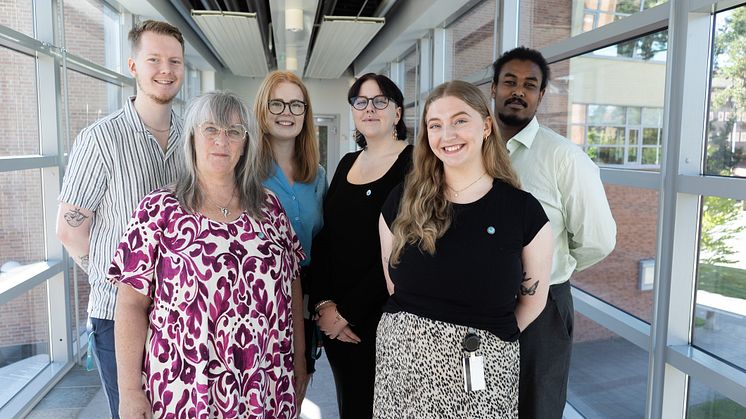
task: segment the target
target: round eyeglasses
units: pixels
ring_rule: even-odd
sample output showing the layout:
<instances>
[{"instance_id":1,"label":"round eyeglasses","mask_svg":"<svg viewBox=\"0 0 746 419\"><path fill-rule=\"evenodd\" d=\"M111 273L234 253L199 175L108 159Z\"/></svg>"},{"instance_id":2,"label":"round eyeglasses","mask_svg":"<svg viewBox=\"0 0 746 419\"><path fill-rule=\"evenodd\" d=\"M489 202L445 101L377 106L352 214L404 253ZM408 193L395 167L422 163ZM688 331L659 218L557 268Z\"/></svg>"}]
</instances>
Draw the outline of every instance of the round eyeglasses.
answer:
<instances>
[{"instance_id":1,"label":"round eyeglasses","mask_svg":"<svg viewBox=\"0 0 746 419\"><path fill-rule=\"evenodd\" d=\"M248 132L245 126L241 124L236 124L226 128L221 127L214 123L210 122L204 122L198 126L202 135L208 140L215 141L223 131L230 142L237 143L243 142L246 138Z\"/></svg>"},{"instance_id":2,"label":"round eyeglasses","mask_svg":"<svg viewBox=\"0 0 746 419\"><path fill-rule=\"evenodd\" d=\"M370 98L363 96L356 96L349 99L349 102L352 107L357 110L365 110L367 107L369 102L372 102L374 108L380 110L385 109L388 105L390 100L387 96L383 95L377 95L377 96Z\"/></svg>"},{"instance_id":3,"label":"round eyeglasses","mask_svg":"<svg viewBox=\"0 0 746 419\"><path fill-rule=\"evenodd\" d=\"M269 112L275 115L279 115L283 113L286 107L289 108L291 114L297 116L303 115L306 110L306 103L302 101L298 100L293 100L289 102L285 102L279 99L273 99L268 101L268 108Z\"/></svg>"}]
</instances>

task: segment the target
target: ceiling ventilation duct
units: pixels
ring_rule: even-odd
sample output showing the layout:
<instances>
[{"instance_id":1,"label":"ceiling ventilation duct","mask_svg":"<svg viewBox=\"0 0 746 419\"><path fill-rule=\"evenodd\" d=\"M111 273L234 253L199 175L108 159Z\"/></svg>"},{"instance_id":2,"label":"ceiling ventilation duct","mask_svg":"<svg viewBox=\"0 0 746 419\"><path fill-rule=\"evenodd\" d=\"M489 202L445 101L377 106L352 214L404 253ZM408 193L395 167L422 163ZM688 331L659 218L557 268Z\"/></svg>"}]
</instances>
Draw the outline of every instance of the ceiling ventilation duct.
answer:
<instances>
[{"instance_id":1,"label":"ceiling ventilation duct","mask_svg":"<svg viewBox=\"0 0 746 419\"><path fill-rule=\"evenodd\" d=\"M264 54L265 49L262 40L259 27L255 13L208 11L192 10L192 16L195 21L232 73L236 75L252 77L264 77L268 72L267 59Z\"/></svg>"},{"instance_id":2,"label":"ceiling ventilation duct","mask_svg":"<svg viewBox=\"0 0 746 419\"><path fill-rule=\"evenodd\" d=\"M307 78L338 79L384 25L385 18L347 17L325 16L319 30L305 74Z\"/></svg>"}]
</instances>

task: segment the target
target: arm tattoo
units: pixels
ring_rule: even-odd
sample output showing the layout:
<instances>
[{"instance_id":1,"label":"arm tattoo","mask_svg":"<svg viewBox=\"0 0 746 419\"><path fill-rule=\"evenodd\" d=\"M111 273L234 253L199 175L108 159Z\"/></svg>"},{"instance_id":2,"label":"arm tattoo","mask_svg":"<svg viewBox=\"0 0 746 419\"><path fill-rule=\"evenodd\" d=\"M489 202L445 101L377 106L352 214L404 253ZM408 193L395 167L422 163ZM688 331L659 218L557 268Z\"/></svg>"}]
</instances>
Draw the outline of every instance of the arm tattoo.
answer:
<instances>
[{"instance_id":1,"label":"arm tattoo","mask_svg":"<svg viewBox=\"0 0 746 419\"><path fill-rule=\"evenodd\" d=\"M522 284L532 279L531 277L527 277L525 272L523 272L523 276L522 283L520 286L520 291L521 295L528 295L532 296L535 295L537 287L538 287L539 281L536 281L532 286L527 288L527 287Z\"/></svg>"},{"instance_id":2,"label":"arm tattoo","mask_svg":"<svg viewBox=\"0 0 746 419\"><path fill-rule=\"evenodd\" d=\"M89 217L83 214L80 210L80 208L76 208L73 210L71 210L64 214L64 218L68 224L72 227L78 227L84 223Z\"/></svg>"},{"instance_id":3,"label":"arm tattoo","mask_svg":"<svg viewBox=\"0 0 746 419\"><path fill-rule=\"evenodd\" d=\"M82 255L84 256L77 257L73 257L73 258L80 268L86 273L88 273L89 261L89 255Z\"/></svg>"},{"instance_id":4,"label":"arm tattoo","mask_svg":"<svg viewBox=\"0 0 746 419\"><path fill-rule=\"evenodd\" d=\"M527 288L527 287L522 284L520 286L520 292L522 296L528 295L532 296L535 295L539 283L538 279L532 286Z\"/></svg>"}]
</instances>

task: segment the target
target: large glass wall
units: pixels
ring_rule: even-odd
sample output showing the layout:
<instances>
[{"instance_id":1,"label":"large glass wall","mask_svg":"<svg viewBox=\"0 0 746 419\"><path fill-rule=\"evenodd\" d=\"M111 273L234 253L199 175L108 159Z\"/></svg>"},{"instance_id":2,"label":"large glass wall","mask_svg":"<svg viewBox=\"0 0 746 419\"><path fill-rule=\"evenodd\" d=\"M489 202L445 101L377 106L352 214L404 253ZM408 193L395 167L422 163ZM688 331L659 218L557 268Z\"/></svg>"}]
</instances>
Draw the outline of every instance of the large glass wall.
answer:
<instances>
[{"instance_id":1,"label":"large glass wall","mask_svg":"<svg viewBox=\"0 0 746 419\"><path fill-rule=\"evenodd\" d=\"M57 197L68 154L78 134L82 129L122 107L126 95L134 93L135 87L122 59L126 44L125 34L134 18L112 0L74 0L56 1L0 0L0 95L4 104L0 118L0 214L0 320L0 417L15 417L37 399L37 392L79 360L86 342L87 305L89 289L87 276L70 261L65 261L63 248L55 236ZM182 101L201 93L200 71L188 62L188 67Z\"/></svg>"}]
</instances>

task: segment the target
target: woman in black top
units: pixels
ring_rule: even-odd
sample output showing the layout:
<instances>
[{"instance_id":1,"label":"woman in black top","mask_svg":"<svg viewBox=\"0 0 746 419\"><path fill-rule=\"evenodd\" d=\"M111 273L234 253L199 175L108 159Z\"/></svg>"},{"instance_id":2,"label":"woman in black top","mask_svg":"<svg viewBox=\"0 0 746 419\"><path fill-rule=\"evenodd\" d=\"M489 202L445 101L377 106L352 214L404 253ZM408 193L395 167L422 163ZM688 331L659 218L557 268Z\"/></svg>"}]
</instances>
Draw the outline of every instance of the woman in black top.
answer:
<instances>
[{"instance_id":1,"label":"woman in black top","mask_svg":"<svg viewBox=\"0 0 746 419\"><path fill-rule=\"evenodd\" d=\"M332 180L324 204L324 226L314 242L313 249L313 283L310 301L316 309L319 326L325 334L324 345L335 379L339 409L341 418L371 418L375 364L375 336L383 305L388 297L384 275L380 261L380 244L377 225L382 205L392 189L403 180L411 164L412 147L406 144L406 129L403 119L403 95L393 82L385 76L369 73L358 79L349 90L348 95L357 132L357 141L363 150L343 156Z\"/></svg>"},{"instance_id":2,"label":"woman in black top","mask_svg":"<svg viewBox=\"0 0 746 419\"><path fill-rule=\"evenodd\" d=\"M404 185L396 188L385 203L379 223L382 259L391 295L378 328L378 337L374 416L382 418L417 417L517 417L519 357L518 336L542 311L547 297L553 245L547 217L538 201L520 188L487 101L475 86L460 80L437 86L425 103L420 135L416 144L412 171Z\"/></svg>"}]
</instances>

